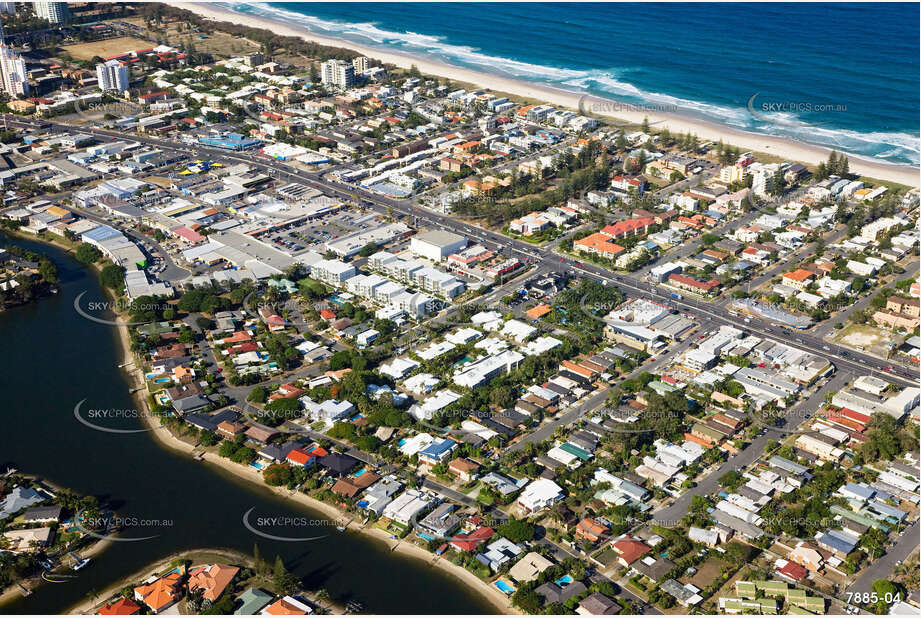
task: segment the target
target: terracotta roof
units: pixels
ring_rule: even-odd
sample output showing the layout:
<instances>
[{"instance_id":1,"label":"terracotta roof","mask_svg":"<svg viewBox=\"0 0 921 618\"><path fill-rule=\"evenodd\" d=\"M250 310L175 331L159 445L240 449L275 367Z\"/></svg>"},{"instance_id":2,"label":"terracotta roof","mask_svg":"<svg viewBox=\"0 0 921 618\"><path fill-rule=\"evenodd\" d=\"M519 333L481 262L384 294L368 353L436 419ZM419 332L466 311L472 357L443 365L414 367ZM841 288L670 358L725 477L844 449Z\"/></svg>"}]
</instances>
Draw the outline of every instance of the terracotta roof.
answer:
<instances>
[{"instance_id":1,"label":"terracotta roof","mask_svg":"<svg viewBox=\"0 0 921 618\"><path fill-rule=\"evenodd\" d=\"M598 232L584 238L574 241L574 245L578 247L583 247L603 253L607 253L617 255L624 251L625 248L613 242L610 237L600 232Z\"/></svg>"},{"instance_id":2,"label":"terracotta roof","mask_svg":"<svg viewBox=\"0 0 921 618\"><path fill-rule=\"evenodd\" d=\"M119 600L101 607L97 613L100 615L133 615L138 613L142 606L127 598L121 598Z\"/></svg>"},{"instance_id":3,"label":"terracotta roof","mask_svg":"<svg viewBox=\"0 0 921 618\"><path fill-rule=\"evenodd\" d=\"M655 224L654 218L649 217L641 217L643 218L629 219L618 222L612 225L605 226L600 233L607 236L617 237L626 234L634 234L638 230Z\"/></svg>"},{"instance_id":4,"label":"terracotta roof","mask_svg":"<svg viewBox=\"0 0 921 618\"><path fill-rule=\"evenodd\" d=\"M160 578L149 584L145 584L134 588L135 595L141 597L146 605L155 611L160 611L180 598L180 594L178 590L178 586L181 575L179 572L174 571Z\"/></svg>"},{"instance_id":5,"label":"terracotta roof","mask_svg":"<svg viewBox=\"0 0 921 618\"><path fill-rule=\"evenodd\" d=\"M777 569L777 572L788 577L793 580L798 581L806 578L808 574L807 569L789 559L786 564L781 568Z\"/></svg>"},{"instance_id":6,"label":"terracotta roof","mask_svg":"<svg viewBox=\"0 0 921 618\"><path fill-rule=\"evenodd\" d=\"M346 497L351 498L355 497L361 490L361 488L352 483L350 479L339 479L330 490L335 494Z\"/></svg>"},{"instance_id":7,"label":"terracotta roof","mask_svg":"<svg viewBox=\"0 0 921 618\"><path fill-rule=\"evenodd\" d=\"M203 597L211 601L216 601L220 596L224 590L232 581L240 569L237 567L216 563L209 566L196 569L190 573L188 584L189 590L193 591L199 589L203 590Z\"/></svg>"},{"instance_id":8,"label":"terracotta roof","mask_svg":"<svg viewBox=\"0 0 921 618\"><path fill-rule=\"evenodd\" d=\"M306 465L310 460L315 458L315 457L300 449L294 449L288 454L287 459L289 461L301 465Z\"/></svg>"},{"instance_id":9,"label":"terracotta roof","mask_svg":"<svg viewBox=\"0 0 921 618\"><path fill-rule=\"evenodd\" d=\"M284 598L278 600L274 603L263 609L261 613L269 615L306 615L305 611L295 606Z\"/></svg>"},{"instance_id":10,"label":"terracotta roof","mask_svg":"<svg viewBox=\"0 0 921 618\"><path fill-rule=\"evenodd\" d=\"M815 274L807 270L801 268L784 274L783 277L784 278L799 282L802 282L810 278L815 276Z\"/></svg>"},{"instance_id":11,"label":"terracotta roof","mask_svg":"<svg viewBox=\"0 0 921 618\"><path fill-rule=\"evenodd\" d=\"M461 534L455 535L451 545L462 551L474 551L482 544L492 537L495 533L494 529L487 527L481 527L468 534Z\"/></svg>"},{"instance_id":12,"label":"terracotta roof","mask_svg":"<svg viewBox=\"0 0 921 618\"><path fill-rule=\"evenodd\" d=\"M619 555L621 559L629 565L650 551L650 547L641 541L630 539L624 539L613 542L612 546Z\"/></svg>"},{"instance_id":13,"label":"terracotta roof","mask_svg":"<svg viewBox=\"0 0 921 618\"><path fill-rule=\"evenodd\" d=\"M465 458L459 457L452 460L449 464L449 469L461 472L468 472L479 469L480 465L477 463Z\"/></svg>"}]
</instances>

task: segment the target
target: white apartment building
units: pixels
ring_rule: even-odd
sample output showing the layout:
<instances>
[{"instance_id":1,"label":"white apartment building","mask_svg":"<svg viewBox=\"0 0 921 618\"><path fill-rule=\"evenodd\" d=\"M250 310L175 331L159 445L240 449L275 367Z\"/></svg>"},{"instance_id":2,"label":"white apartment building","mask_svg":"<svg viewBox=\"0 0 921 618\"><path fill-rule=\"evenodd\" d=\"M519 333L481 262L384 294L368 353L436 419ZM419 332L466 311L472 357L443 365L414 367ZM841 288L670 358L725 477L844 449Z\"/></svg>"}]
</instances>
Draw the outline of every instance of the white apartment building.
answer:
<instances>
[{"instance_id":1,"label":"white apartment building","mask_svg":"<svg viewBox=\"0 0 921 618\"><path fill-rule=\"evenodd\" d=\"M329 60L321 64L321 80L323 85L336 87L344 90L355 84L355 67L351 63L339 60Z\"/></svg>"},{"instance_id":2,"label":"white apartment building","mask_svg":"<svg viewBox=\"0 0 921 618\"><path fill-rule=\"evenodd\" d=\"M360 74L367 70L371 68L370 61L368 57L361 56L353 59L352 63L355 74Z\"/></svg>"},{"instance_id":3,"label":"white apartment building","mask_svg":"<svg viewBox=\"0 0 921 618\"><path fill-rule=\"evenodd\" d=\"M37 17L45 19L51 24L58 24L66 21L70 15L67 2L44 2L40 1L34 3L34 9Z\"/></svg>"},{"instance_id":4,"label":"white apartment building","mask_svg":"<svg viewBox=\"0 0 921 618\"><path fill-rule=\"evenodd\" d=\"M335 260L322 260L311 267L311 275L319 281L332 285L340 285L348 279L355 276L356 272L354 266L346 263Z\"/></svg>"},{"instance_id":5,"label":"white apartment building","mask_svg":"<svg viewBox=\"0 0 921 618\"><path fill-rule=\"evenodd\" d=\"M449 256L462 250L467 244L466 238L457 234L440 230L435 230L416 235L410 239L410 249L412 253L426 258L434 262L441 262Z\"/></svg>"},{"instance_id":6,"label":"white apartment building","mask_svg":"<svg viewBox=\"0 0 921 618\"><path fill-rule=\"evenodd\" d=\"M127 67L117 60L112 60L96 65L96 70L99 88L104 91L114 91L123 92L129 89L129 77Z\"/></svg>"},{"instance_id":7,"label":"white apartment building","mask_svg":"<svg viewBox=\"0 0 921 618\"><path fill-rule=\"evenodd\" d=\"M3 90L13 98L29 93L28 74L26 68L26 64L19 54L12 48L6 45L0 45L0 73L2 73L2 80Z\"/></svg>"}]
</instances>

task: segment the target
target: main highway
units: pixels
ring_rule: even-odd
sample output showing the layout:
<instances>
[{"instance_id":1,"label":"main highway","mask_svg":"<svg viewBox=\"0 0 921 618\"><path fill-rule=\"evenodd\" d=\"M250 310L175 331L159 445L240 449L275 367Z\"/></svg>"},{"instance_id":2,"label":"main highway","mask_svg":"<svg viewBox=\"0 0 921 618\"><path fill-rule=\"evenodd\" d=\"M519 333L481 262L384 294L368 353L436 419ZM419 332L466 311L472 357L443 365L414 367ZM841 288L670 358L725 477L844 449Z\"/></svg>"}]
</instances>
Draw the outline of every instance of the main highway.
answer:
<instances>
[{"instance_id":1,"label":"main highway","mask_svg":"<svg viewBox=\"0 0 921 618\"><path fill-rule=\"evenodd\" d=\"M686 296L679 298L634 274L614 274L601 266L581 262L520 240L514 239L460 220L419 207L410 200L398 200L323 177L321 173L301 170L269 157L253 153L236 152L195 144L180 143L147 136L131 135L93 127L68 125L5 115L4 122L13 127L37 129L43 126L52 132L78 132L92 135L103 141L128 139L166 150L180 151L197 158L226 160L249 165L281 181L305 183L344 200L360 198L361 205L384 214L395 213L412 219L417 227L430 227L455 232L506 255L514 255L529 263L539 262L551 271L575 272L609 286L616 286L629 295L654 299L686 313L693 314L713 327L728 325L737 327L762 337L770 338L833 360L838 369L855 373L880 372L887 379L913 386L918 382L917 371L906 367L895 366L877 357L849 350L811 334L764 322L754 317L747 324L718 303Z\"/></svg>"}]
</instances>

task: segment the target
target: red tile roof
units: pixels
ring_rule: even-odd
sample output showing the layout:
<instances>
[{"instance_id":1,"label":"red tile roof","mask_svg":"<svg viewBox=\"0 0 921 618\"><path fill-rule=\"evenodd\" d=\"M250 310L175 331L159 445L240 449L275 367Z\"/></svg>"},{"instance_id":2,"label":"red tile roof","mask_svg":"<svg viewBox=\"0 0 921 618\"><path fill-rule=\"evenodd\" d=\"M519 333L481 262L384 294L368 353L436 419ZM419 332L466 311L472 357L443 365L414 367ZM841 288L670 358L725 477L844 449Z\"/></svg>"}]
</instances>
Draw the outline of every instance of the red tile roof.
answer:
<instances>
[{"instance_id":1,"label":"red tile roof","mask_svg":"<svg viewBox=\"0 0 921 618\"><path fill-rule=\"evenodd\" d=\"M98 612L99 615L133 615L138 613L142 606L127 598L121 598L119 600L101 607Z\"/></svg>"},{"instance_id":2,"label":"red tile roof","mask_svg":"<svg viewBox=\"0 0 921 618\"><path fill-rule=\"evenodd\" d=\"M468 534L461 534L455 535L454 539L451 543L451 545L462 551L474 551L483 543L492 537L495 533L494 529L487 527L481 527Z\"/></svg>"},{"instance_id":3,"label":"red tile roof","mask_svg":"<svg viewBox=\"0 0 921 618\"><path fill-rule=\"evenodd\" d=\"M574 241L574 246L594 250L604 254L618 255L624 251L625 248L613 242L609 236L599 232L591 235L585 238Z\"/></svg>"},{"instance_id":4,"label":"red tile roof","mask_svg":"<svg viewBox=\"0 0 921 618\"><path fill-rule=\"evenodd\" d=\"M708 293L721 285L719 281L715 279L711 279L710 281L702 281L686 275L673 273L674 274L669 275L669 280L674 282L701 290Z\"/></svg>"},{"instance_id":5,"label":"red tile roof","mask_svg":"<svg viewBox=\"0 0 921 618\"><path fill-rule=\"evenodd\" d=\"M613 542L612 546L624 562L629 565L650 551L652 549L641 541L630 539L623 539L618 541Z\"/></svg>"},{"instance_id":6,"label":"red tile roof","mask_svg":"<svg viewBox=\"0 0 921 618\"><path fill-rule=\"evenodd\" d=\"M871 420L870 416L860 412L847 408L842 408L839 410L839 414L845 417L858 422L865 425Z\"/></svg>"},{"instance_id":7,"label":"red tile roof","mask_svg":"<svg viewBox=\"0 0 921 618\"><path fill-rule=\"evenodd\" d=\"M629 219L615 223L616 224L606 226L601 230L601 234L612 237L619 237L625 235L631 235L642 229L655 224L654 218L648 217L643 217L641 218Z\"/></svg>"},{"instance_id":8,"label":"red tile roof","mask_svg":"<svg viewBox=\"0 0 921 618\"><path fill-rule=\"evenodd\" d=\"M793 580L798 581L806 578L808 574L807 569L800 565L792 561L788 560L786 564L783 567L776 569L779 574L784 575Z\"/></svg>"},{"instance_id":9,"label":"red tile roof","mask_svg":"<svg viewBox=\"0 0 921 618\"><path fill-rule=\"evenodd\" d=\"M287 459L289 462L294 463L300 465L305 465L309 463L311 459L315 459L315 456L304 451L300 449L294 449L288 454Z\"/></svg>"}]
</instances>

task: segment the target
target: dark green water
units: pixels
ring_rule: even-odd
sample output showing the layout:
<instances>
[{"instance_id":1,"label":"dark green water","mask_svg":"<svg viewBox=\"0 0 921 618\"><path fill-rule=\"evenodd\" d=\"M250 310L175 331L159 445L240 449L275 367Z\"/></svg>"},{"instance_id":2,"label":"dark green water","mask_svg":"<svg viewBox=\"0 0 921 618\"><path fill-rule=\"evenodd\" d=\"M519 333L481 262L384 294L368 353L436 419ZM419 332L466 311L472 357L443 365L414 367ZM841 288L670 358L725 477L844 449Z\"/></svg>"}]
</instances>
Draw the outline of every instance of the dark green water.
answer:
<instances>
[{"instance_id":1,"label":"dark green water","mask_svg":"<svg viewBox=\"0 0 921 618\"><path fill-rule=\"evenodd\" d=\"M171 522L167 525L132 525L124 530L123 537L159 536L147 541L114 543L69 583L40 585L28 599L19 597L0 608L0 614L17 613L50 614L63 612L126 575L132 574L177 551L207 547L225 547L251 553L256 542L264 558L279 554L309 589L325 588L334 599L358 600L369 613L458 614L495 613L495 609L485 600L422 561L392 555L385 544L354 533L338 533L334 527L261 527L271 534L292 537L328 535L316 541L294 543L266 540L251 533L242 525L243 514L253 507L251 523L258 517L322 517L220 469L163 449L148 433L114 435L90 429L74 419L74 405L86 398L84 409L135 409L119 361L119 342L114 328L83 319L72 309L75 296L86 290L82 303L105 300L96 278L61 250L47 245L17 239L14 243L47 254L58 266L62 280L61 293L32 305L0 313L0 415L0 467L10 463L25 472L37 474L58 485L111 502L122 518ZM116 423L108 419L97 423L126 428L142 427L137 419ZM10 241L0 234L0 245Z\"/></svg>"}]
</instances>

